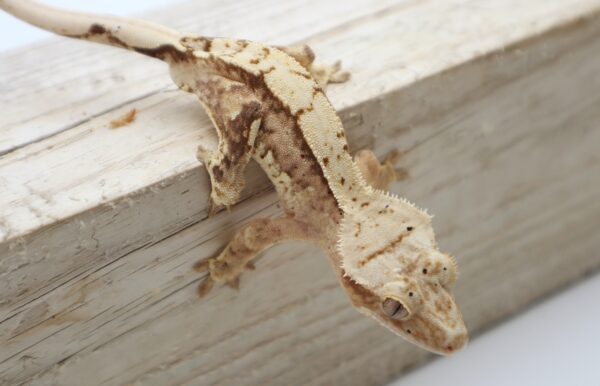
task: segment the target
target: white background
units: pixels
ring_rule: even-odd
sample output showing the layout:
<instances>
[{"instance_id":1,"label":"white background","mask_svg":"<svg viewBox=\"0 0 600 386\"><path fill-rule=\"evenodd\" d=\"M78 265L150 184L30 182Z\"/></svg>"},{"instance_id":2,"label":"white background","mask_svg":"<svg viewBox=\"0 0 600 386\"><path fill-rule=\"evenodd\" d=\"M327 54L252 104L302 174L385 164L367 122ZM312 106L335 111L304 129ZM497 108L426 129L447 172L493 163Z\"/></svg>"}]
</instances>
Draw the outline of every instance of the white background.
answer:
<instances>
[{"instance_id":1,"label":"white background","mask_svg":"<svg viewBox=\"0 0 600 386\"><path fill-rule=\"evenodd\" d=\"M591 278L528 310L474 339L466 349L452 357L439 359L414 371L393 384L393 386L426 386L430 385L457 386L483 385L490 386L542 385L547 386L600 386L600 273ZM164 0L125 1L121 0L108 0L83 2L74 0L46 0L47 3L75 9L124 15L137 14L173 2ZM0 52L51 36L46 33L14 19L0 11Z\"/></svg>"}]
</instances>

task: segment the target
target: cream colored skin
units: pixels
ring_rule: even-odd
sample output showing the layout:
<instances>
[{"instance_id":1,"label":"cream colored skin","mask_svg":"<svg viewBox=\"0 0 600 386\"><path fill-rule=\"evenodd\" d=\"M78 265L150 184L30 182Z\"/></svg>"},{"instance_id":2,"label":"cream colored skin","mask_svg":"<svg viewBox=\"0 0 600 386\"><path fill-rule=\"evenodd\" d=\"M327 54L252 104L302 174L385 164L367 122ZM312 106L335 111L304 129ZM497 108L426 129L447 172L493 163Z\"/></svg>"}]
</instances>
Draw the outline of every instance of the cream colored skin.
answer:
<instances>
[{"instance_id":1,"label":"cream colored skin","mask_svg":"<svg viewBox=\"0 0 600 386\"><path fill-rule=\"evenodd\" d=\"M211 204L212 210L237 203L244 185L243 170L251 158L258 162L272 181L280 197L285 214L280 218L255 220L237 233L219 256L197 263L197 270L209 270L209 275L199 289L203 296L217 283L226 283L237 288L242 273L263 250L278 242L294 239L306 240L320 245L329 257L333 268L354 306L400 336L432 352L450 354L467 344L467 332L459 310L452 296L452 287L457 276L454 260L438 250L429 215L406 201L383 192L395 178L391 161L381 165L370 151L360 151L354 159L350 156L342 124L323 91L326 83L346 81L349 75L339 71L339 65L331 67L314 65L312 51L306 46L276 48L249 41L186 35L147 22L67 12L26 0L0 0L0 8L34 25L62 35L113 45L163 60L169 64L172 78L181 89L196 94L212 119L220 138L218 149L199 149L198 156L207 168L212 183Z\"/></svg>"}]
</instances>

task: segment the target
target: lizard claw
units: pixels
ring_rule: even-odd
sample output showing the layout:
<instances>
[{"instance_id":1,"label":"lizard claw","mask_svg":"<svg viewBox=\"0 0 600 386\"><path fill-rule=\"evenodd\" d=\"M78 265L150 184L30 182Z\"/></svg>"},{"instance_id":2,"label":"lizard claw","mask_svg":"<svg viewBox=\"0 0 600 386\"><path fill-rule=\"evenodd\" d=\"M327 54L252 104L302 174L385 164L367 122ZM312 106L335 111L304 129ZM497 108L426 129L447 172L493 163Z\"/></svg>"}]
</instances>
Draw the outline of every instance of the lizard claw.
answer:
<instances>
[{"instance_id":1,"label":"lizard claw","mask_svg":"<svg viewBox=\"0 0 600 386\"><path fill-rule=\"evenodd\" d=\"M239 291L240 287L240 277L238 276L228 281L227 284L228 286L237 291Z\"/></svg>"},{"instance_id":2,"label":"lizard claw","mask_svg":"<svg viewBox=\"0 0 600 386\"><path fill-rule=\"evenodd\" d=\"M201 145L200 144L197 148L196 155L197 160L201 162L202 164L207 165L208 161L210 158L212 154L212 152Z\"/></svg>"},{"instance_id":3,"label":"lizard claw","mask_svg":"<svg viewBox=\"0 0 600 386\"><path fill-rule=\"evenodd\" d=\"M212 289L213 288L215 283L213 279L209 276L198 286L198 296L202 298L203 297L207 295Z\"/></svg>"},{"instance_id":4,"label":"lizard claw","mask_svg":"<svg viewBox=\"0 0 600 386\"><path fill-rule=\"evenodd\" d=\"M331 74L330 72L328 83L341 83L345 82L349 80L351 75L350 72L346 71L341 71L341 61L337 60L331 67Z\"/></svg>"},{"instance_id":5,"label":"lizard claw","mask_svg":"<svg viewBox=\"0 0 600 386\"><path fill-rule=\"evenodd\" d=\"M209 197L207 205L207 212L208 218L212 218L218 213L219 209L219 207L209 195Z\"/></svg>"}]
</instances>

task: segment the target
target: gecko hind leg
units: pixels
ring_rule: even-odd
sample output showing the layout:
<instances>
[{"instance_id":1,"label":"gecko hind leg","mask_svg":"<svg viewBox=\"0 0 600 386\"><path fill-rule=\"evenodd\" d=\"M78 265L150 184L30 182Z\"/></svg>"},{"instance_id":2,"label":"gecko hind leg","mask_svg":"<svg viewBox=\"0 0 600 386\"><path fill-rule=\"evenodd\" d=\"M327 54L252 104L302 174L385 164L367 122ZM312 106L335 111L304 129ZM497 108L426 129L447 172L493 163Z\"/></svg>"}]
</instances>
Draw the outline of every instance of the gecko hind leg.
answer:
<instances>
[{"instance_id":1,"label":"gecko hind leg","mask_svg":"<svg viewBox=\"0 0 600 386\"><path fill-rule=\"evenodd\" d=\"M228 245L215 257L204 259L195 264L194 269L199 272L209 272L209 276L199 285L198 292L201 297L206 295L217 284L226 284L235 289L239 288L239 280L242 273L246 270L253 270L254 266L252 262L260 253L274 244L287 240L305 240L309 239L308 225L288 217L282 217L273 219L258 219L248 224L236 233Z\"/></svg>"},{"instance_id":2,"label":"gecko hind leg","mask_svg":"<svg viewBox=\"0 0 600 386\"><path fill-rule=\"evenodd\" d=\"M370 150L360 150L354 155L354 160L362 174L368 184L377 189L385 190L389 190L389 186L394 182L406 178L406 172L402 169L396 169L395 165L400 157L400 155L396 150L389 153L384 161L380 163L375 154Z\"/></svg>"},{"instance_id":3,"label":"gecko hind leg","mask_svg":"<svg viewBox=\"0 0 600 386\"><path fill-rule=\"evenodd\" d=\"M341 64L340 60L331 65L315 63L315 55L312 49L307 45L302 44L300 45L287 46L277 47L295 59L304 67L308 70L315 81L324 89L326 88L327 84L334 83L344 83L350 79L350 73L346 71L341 71Z\"/></svg>"}]
</instances>

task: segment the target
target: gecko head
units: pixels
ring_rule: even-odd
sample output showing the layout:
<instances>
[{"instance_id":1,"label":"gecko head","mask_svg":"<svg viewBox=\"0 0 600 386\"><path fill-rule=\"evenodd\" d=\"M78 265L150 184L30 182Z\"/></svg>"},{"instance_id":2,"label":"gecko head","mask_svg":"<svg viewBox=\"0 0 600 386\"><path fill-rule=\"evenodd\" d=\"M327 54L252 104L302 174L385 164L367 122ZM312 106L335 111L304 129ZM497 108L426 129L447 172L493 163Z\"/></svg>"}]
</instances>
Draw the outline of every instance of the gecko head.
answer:
<instances>
[{"instance_id":1,"label":"gecko head","mask_svg":"<svg viewBox=\"0 0 600 386\"><path fill-rule=\"evenodd\" d=\"M468 334L459 309L452 294L453 285L457 277L457 269L454 259L439 251L435 242L430 216L403 200L388 195L384 195L363 208L347 212L340 228L339 247L344 275L342 283L356 308L374 318L387 328L411 342L438 354L448 355L462 348L468 340Z\"/></svg>"}]
</instances>

